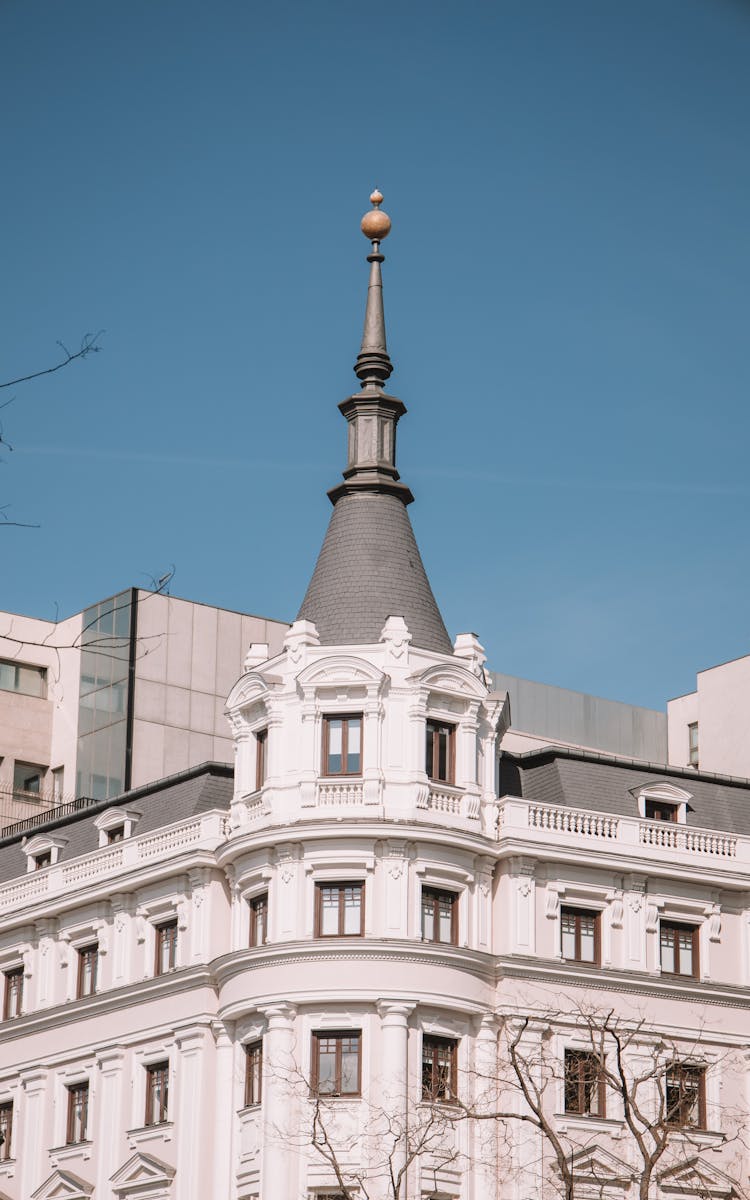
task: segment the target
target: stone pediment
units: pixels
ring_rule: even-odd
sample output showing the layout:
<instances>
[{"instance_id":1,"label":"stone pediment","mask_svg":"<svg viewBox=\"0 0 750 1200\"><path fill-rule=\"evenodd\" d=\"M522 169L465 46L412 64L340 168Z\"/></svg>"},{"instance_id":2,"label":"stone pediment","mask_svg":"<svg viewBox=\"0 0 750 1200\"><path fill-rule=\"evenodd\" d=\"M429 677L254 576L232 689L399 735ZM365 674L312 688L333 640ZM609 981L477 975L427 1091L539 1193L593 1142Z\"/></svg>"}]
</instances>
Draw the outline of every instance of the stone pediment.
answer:
<instances>
[{"instance_id":1,"label":"stone pediment","mask_svg":"<svg viewBox=\"0 0 750 1200\"><path fill-rule=\"evenodd\" d=\"M659 1176L660 1189L669 1194L689 1195L704 1197L729 1197L736 1191L735 1185L729 1177L715 1167L705 1162L697 1156L687 1161L670 1167Z\"/></svg>"},{"instance_id":2,"label":"stone pediment","mask_svg":"<svg viewBox=\"0 0 750 1200\"><path fill-rule=\"evenodd\" d=\"M268 683L264 677L256 672L246 672L232 688L226 703L227 710L232 711L238 709L243 709L267 697L269 693Z\"/></svg>"},{"instance_id":3,"label":"stone pediment","mask_svg":"<svg viewBox=\"0 0 750 1200\"><path fill-rule=\"evenodd\" d=\"M31 1200L85 1200L93 1195L94 1186L71 1172L57 1168L39 1188L32 1193Z\"/></svg>"},{"instance_id":4,"label":"stone pediment","mask_svg":"<svg viewBox=\"0 0 750 1200\"><path fill-rule=\"evenodd\" d=\"M339 654L332 654L308 664L297 676L297 684L303 688L310 687L333 686L338 684L361 685L380 685L385 677L381 670L365 659L353 655Z\"/></svg>"},{"instance_id":5,"label":"stone pediment","mask_svg":"<svg viewBox=\"0 0 750 1200\"><path fill-rule=\"evenodd\" d=\"M488 696L488 690L481 680L466 667L457 663L433 665L411 677L411 681L430 690L460 696L464 698L485 701Z\"/></svg>"},{"instance_id":6,"label":"stone pediment","mask_svg":"<svg viewBox=\"0 0 750 1200\"><path fill-rule=\"evenodd\" d=\"M140 1197L146 1200L150 1197L165 1193L175 1175L175 1168L150 1155L137 1151L110 1179L112 1190L119 1196L131 1198Z\"/></svg>"},{"instance_id":7,"label":"stone pediment","mask_svg":"<svg viewBox=\"0 0 750 1200\"><path fill-rule=\"evenodd\" d=\"M667 781L657 781L652 783L646 784L630 789L631 794L655 800L663 800L675 804L686 803L692 799L692 793Z\"/></svg>"},{"instance_id":8,"label":"stone pediment","mask_svg":"<svg viewBox=\"0 0 750 1200\"><path fill-rule=\"evenodd\" d=\"M577 1150L570 1156L574 1179L584 1185L589 1184L598 1188L607 1187L627 1188L633 1180L635 1172L632 1167L617 1156L596 1144Z\"/></svg>"}]
</instances>

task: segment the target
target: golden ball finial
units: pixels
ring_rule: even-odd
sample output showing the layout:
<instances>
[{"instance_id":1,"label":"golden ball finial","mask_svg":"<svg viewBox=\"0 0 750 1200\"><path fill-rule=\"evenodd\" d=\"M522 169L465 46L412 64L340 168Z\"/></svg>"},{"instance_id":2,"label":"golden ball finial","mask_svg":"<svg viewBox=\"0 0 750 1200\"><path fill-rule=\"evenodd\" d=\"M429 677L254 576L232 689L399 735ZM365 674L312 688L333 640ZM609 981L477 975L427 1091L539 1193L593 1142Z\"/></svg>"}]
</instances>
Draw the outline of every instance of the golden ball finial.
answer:
<instances>
[{"instance_id":1,"label":"golden ball finial","mask_svg":"<svg viewBox=\"0 0 750 1200\"><path fill-rule=\"evenodd\" d=\"M387 214L379 208L383 200L383 194L376 188L372 193L370 198L373 208L364 215L361 222L361 230L370 241L380 241L387 237L391 229L391 221Z\"/></svg>"}]
</instances>

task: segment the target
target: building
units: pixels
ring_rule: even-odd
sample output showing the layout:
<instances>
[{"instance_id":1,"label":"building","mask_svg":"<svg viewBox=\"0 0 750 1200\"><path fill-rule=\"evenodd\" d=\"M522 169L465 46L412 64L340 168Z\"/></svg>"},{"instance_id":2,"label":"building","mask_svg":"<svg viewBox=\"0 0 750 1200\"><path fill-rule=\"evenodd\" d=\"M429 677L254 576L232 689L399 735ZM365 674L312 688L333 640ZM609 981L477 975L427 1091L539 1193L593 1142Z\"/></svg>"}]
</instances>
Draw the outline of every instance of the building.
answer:
<instances>
[{"instance_id":1,"label":"building","mask_svg":"<svg viewBox=\"0 0 750 1200\"><path fill-rule=\"evenodd\" d=\"M741 1133L747 1120L750 957L750 782L588 747L514 735L507 689L496 687L475 634L447 634L407 517L411 494L395 467L395 430L405 408L384 386L391 373L383 316L381 242L390 225L376 193L362 228L372 242L364 337L355 368L362 388L339 405L348 425L348 459L319 558L295 622L275 646L266 634L241 650L245 663L227 698L235 767L210 763L8 827L0 838L0 968L4 990L0 1045L0 1195L8 1200L199 1200L375 1200L528 1200L529 1195L621 1200L741 1196L750 1165ZM605 717L583 729L582 739L609 736Z\"/></svg>"},{"instance_id":2,"label":"building","mask_svg":"<svg viewBox=\"0 0 750 1200\"><path fill-rule=\"evenodd\" d=\"M667 705L669 761L680 766L686 765L708 771L750 777L750 656L744 656L697 673L697 691L669 700Z\"/></svg>"},{"instance_id":3,"label":"building","mask_svg":"<svg viewBox=\"0 0 750 1200\"><path fill-rule=\"evenodd\" d=\"M255 641L268 642L273 652L279 649L288 624L178 599L162 592L131 588L55 623L4 612L0 618L0 707L0 828L44 809L81 798L105 799L209 760L232 762L233 746L223 709L227 694L236 678L244 647Z\"/></svg>"}]
</instances>

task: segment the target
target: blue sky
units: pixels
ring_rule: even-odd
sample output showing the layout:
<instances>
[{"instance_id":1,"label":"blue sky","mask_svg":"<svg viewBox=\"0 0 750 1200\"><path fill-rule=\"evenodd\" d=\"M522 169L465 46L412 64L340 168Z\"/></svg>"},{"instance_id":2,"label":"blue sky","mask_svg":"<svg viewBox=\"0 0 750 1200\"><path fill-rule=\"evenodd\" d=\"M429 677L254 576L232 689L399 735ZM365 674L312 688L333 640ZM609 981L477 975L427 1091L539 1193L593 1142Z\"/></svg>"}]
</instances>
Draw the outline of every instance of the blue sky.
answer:
<instances>
[{"instance_id":1,"label":"blue sky","mask_svg":"<svg viewBox=\"0 0 750 1200\"><path fill-rule=\"evenodd\" d=\"M750 226L750 8L737 0L498 0L494 3L211 0L5 0L0 13L2 130L2 379L54 363L58 338L74 349L85 333L104 329L101 353L43 380L19 386L1 421L12 447L0 467L0 501L11 519L40 523L38 529L1 529L0 608L47 617L66 614L175 565L175 595L292 620L303 595L329 518L327 497L344 464L345 427L336 405L354 386L367 273L359 219L376 184L394 223L384 270L392 389L409 407L400 428L399 467L417 497L410 515L450 633L476 630L495 669L653 707L694 686L695 670L750 651L748 521Z\"/></svg>"}]
</instances>

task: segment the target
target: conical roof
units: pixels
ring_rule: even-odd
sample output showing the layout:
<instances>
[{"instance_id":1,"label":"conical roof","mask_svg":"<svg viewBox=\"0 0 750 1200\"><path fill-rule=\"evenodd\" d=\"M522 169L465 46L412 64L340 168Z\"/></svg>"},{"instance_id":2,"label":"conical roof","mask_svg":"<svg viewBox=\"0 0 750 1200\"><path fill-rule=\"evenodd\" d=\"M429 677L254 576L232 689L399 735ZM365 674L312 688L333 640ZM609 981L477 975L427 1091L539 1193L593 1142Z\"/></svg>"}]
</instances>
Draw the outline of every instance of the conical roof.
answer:
<instances>
[{"instance_id":1,"label":"conical roof","mask_svg":"<svg viewBox=\"0 0 750 1200\"><path fill-rule=\"evenodd\" d=\"M361 390L338 405L349 424L349 454L343 482L329 492L334 509L318 560L297 618L315 623L322 645L377 643L388 616L403 617L411 634L413 646L451 655L452 646L423 565L406 507L414 497L400 479L395 463L396 425L406 409L400 400L382 390L393 368L387 351L382 291L380 242L390 231L390 220L379 208L383 198L377 190L371 197L373 209L363 217L362 230L373 241L363 340L354 370L361 382Z\"/></svg>"}]
</instances>

